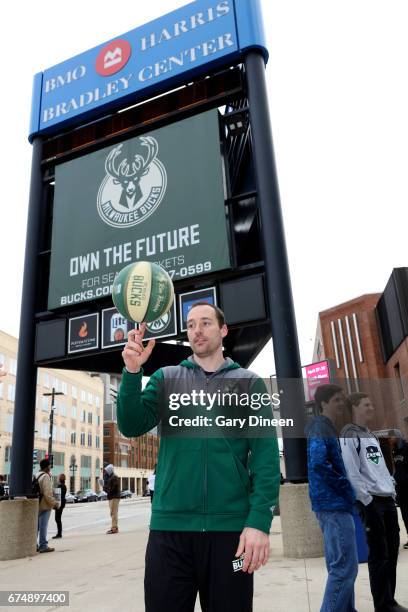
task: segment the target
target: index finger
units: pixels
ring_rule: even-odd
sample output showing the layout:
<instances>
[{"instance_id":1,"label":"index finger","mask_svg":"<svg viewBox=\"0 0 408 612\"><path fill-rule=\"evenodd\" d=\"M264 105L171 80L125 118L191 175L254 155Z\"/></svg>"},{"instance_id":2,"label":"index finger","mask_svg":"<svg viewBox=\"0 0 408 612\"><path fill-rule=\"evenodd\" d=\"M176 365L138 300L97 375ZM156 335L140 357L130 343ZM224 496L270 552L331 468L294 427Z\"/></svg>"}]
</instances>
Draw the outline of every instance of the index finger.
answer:
<instances>
[{"instance_id":1,"label":"index finger","mask_svg":"<svg viewBox=\"0 0 408 612\"><path fill-rule=\"evenodd\" d=\"M145 331L146 331L146 323L141 323L138 328L131 329L128 333L128 340L133 341L135 341L135 337L137 336L141 339L143 339Z\"/></svg>"}]
</instances>

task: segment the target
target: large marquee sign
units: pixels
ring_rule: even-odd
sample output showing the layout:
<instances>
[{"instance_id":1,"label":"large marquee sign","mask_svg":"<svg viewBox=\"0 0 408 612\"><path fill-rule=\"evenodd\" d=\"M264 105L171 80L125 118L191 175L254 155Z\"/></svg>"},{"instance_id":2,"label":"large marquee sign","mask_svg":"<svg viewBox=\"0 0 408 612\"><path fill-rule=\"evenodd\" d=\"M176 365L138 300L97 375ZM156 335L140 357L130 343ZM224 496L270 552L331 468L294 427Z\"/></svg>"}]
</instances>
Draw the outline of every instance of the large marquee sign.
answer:
<instances>
[{"instance_id":1,"label":"large marquee sign","mask_svg":"<svg viewBox=\"0 0 408 612\"><path fill-rule=\"evenodd\" d=\"M84 302L110 295L115 276L125 265L138 260L146 260L158 263L176 280L230 268L230 260L225 212L224 185L217 110L212 110L56 166L54 204L48 308L52 309Z\"/></svg>"},{"instance_id":2,"label":"large marquee sign","mask_svg":"<svg viewBox=\"0 0 408 612\"><path fill-rule=\"evenodd\" d=\"M53 127L71 123L78 119L118 105L124 106L127 100L133 103L141 93L150 94L184 82L188 78L197 76L219 65L225 65L230 61L238 60L248 48L261 48L267 58L260 11L259 0L197 0L164 16L94 48L36 75L34 79L33 100L30 128L30 140L37 134L52 131Z\"/></svg>"}]
</instances>

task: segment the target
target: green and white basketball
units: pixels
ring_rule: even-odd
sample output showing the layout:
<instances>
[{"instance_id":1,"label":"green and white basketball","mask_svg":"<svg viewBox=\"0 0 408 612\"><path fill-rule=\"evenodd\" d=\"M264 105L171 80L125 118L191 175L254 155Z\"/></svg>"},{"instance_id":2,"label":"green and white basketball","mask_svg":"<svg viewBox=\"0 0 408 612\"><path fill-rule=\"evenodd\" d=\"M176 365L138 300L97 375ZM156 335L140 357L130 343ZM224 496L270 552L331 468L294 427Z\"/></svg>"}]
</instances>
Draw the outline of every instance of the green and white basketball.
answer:
<instances>
[{"instance_id":1,"label":"green and white basketball","mask_svg":"<svg viewBox=\"0 0 408 612\"><path fill-rule=\"evenodd\" d=\"M115 307L126 319L138 323L155 321L169 311L174 299L174 289L172 281L168 273L158 264L143 261L131 264L122 269L116 277L113 286L112 296Z\"/></svg>"}]
</instances>

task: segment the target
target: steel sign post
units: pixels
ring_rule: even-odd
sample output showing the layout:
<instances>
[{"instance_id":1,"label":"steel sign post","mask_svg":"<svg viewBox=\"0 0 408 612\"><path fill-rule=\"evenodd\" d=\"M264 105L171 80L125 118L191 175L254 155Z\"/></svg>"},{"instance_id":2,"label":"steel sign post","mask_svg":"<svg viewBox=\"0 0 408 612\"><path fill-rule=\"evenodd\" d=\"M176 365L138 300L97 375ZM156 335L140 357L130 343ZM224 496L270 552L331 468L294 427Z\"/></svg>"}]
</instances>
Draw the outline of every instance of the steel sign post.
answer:
<instances>
[{"instance_id":1,"label":"steel sign post","mask_svg":"<svg viewBox=\"0 0 408 612\"><path fill-rule=\"evenodd\" d=\"M33 143L32 161L24 270L20 322L19 343L12 443L10 482L10 495L14 496L31 494L32 467L35 421L35 407L37 376L37 368L34 364L35 332L34 322L39 281L39 269L38 258L42 220L42 173L41 169L42 151L42 141L38 136Z\"/></svg>"}]
</instances>

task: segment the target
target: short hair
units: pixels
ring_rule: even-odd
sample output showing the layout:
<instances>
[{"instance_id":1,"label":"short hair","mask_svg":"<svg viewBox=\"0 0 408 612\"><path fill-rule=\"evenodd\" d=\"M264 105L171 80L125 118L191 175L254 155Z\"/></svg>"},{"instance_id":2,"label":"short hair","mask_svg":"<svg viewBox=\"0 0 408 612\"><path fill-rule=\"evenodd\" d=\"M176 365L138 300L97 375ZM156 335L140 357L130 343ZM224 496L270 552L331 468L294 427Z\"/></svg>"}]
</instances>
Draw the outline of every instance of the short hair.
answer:
<instances>
[{"instance_id":1,"label":"short hair","mask_svg":"<svg viewBox=\"0 0 408 612\"><path fill-rule=\"evenodd\" d=\"M198 306L207 306L211 307L214 311L220 328L224 325L226 324L224 312L217 306L213 304L209 303L205 301L199 301L194 303L193 303L190 309L190 311L194 308Z\"/></svg>"},{"instance_id":2,"label":"short hair","mask_svg":"<svg viewBox=\"0 0 408 612\"><path fill-rule=\"evenodd\" d=\"M355 392L357 393L350 394L348 398L353 408L354 407L358 407L362 399L370 397L368 395L368 394L360 392Z\"/></svg>"},{"instance_id":3,"label":"short hair","mask_svg":"<svg viewBox=\"0 0 408 612\"><path fill-rule=\"evenodd\" d=\"M40 469L42 470L47 468L50 467L50 460L45 458L40 461Z\"/></svg>"},{"instance_id":4,"label":"short hair","mask_svg":"<svg viewBox=\"0 0 408 612\"><path fill-rule=\"evenodd\" d=\"M333 384L327 384L323 385L320 385L316 390L314 398L315 403L317 411L320 414L322 411L322 402L329 402L332 397L339 392L343 394L343 390L340 386Z\"/></svg>"}]
</instances>

